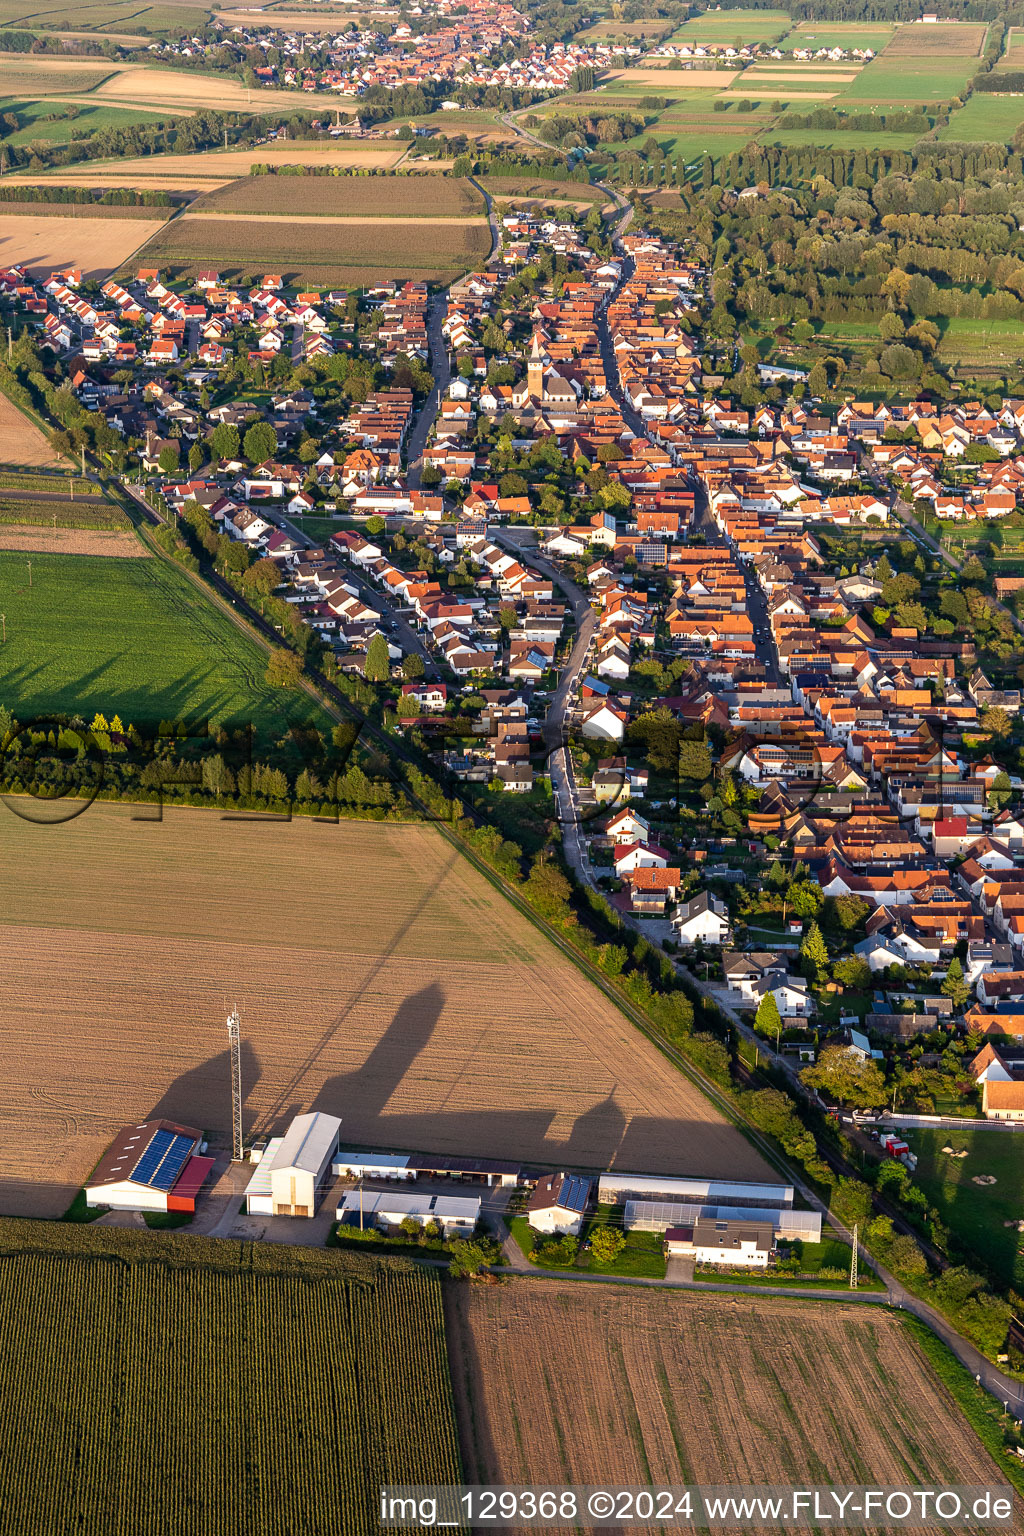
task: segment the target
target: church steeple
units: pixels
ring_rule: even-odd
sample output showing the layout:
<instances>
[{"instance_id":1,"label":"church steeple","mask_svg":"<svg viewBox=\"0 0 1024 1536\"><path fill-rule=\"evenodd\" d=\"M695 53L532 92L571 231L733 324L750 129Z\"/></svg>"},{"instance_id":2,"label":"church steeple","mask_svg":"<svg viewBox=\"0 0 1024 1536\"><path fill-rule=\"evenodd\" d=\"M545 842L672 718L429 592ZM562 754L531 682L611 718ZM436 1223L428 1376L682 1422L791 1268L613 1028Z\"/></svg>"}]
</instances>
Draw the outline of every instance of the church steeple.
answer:
<instances>
[{"instance_id":1,"label":"church steeple","mask_svg":"<svg viewBox=\"0 0 1024 1536\"><path fill-rule=\"evenodd\" d=\"M545 358L541 345L540 333L535 330L533 334L532 346L528 363L527 377L528 391L531 398L538 400L543 399Z\"/></svg>"}]
</instances>

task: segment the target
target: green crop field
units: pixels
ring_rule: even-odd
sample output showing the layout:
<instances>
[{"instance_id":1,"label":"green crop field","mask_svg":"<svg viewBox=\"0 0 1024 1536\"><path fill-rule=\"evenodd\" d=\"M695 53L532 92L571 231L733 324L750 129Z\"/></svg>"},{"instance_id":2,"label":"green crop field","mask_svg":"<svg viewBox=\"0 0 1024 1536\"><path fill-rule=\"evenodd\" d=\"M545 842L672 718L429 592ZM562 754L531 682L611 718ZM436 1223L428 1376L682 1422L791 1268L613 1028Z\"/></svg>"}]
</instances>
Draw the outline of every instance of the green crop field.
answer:
<instances>
[{"instance_id":1,"label":"green crop field","mask_svg":"<svg viewBox=\"0 0 1024 1536\"><path fill-rule=\"evenodd\" d=\"M128 127L134 124L155 124L167 122L159 113L107 106L102 104L70 106L51 100L0 100L0 112L15 111L23 126L5 136L6 145L23 145L38 141L53 143L70 142L73 135L90 135L104 129Z\"/></svg>"},{"instance_id":2,"label":"green crop field","mask_svg":"<svg viewBox=\"0 0 1024 1536\"><path fill-rule=\"evenodd\" d=\"M830 132L824 129L790 129L768 128L759 135L759 143L787 147L817 147L838 150L911 149L919 135L878 130L873 132L853 130Z\"/></svg>"},{"instance_id":3,"label":"green crop field","mask_svg":"<svg viewBox=\"0 0 1024 1536\"><path fill-rule=\"evenodd\" d=\"M379 1487L387 1482L451 1483L460 1481L460 1461L446 1352L440 1281L434 1273L402 1261L287 1247L4 1219L0 1224L0 1313L5 1320L0 1396L0 1474L6 1531L29 1533L79 1532L93 1536L139 1533L268 1536L329 1530L343 1536L374 1528Z\"/></svg>"},{"instance_id":4,"label":"green crop field","mask_svg":"<svg viewBox=\"0 0 1024 1536\"><path fill-rule=\"evenodd\" d=\"M1024 97L981 92L975 92L963 107L952 114L949 122L938 131L939 139L968 142L991 142L1007 144L1012 142L1016 130L1024 119Z\"/></svg>"},{"instance_id":5,"label":"green crop field","mask_svg":"<svg viewBox=\"0 0 1024 1536\"><path fill-rule=\"evenodd\" d=\"M96 496L79 497L73 500L34 500L29 497L7 496L0 489L0 525L19 525L60 528L128 530L131 525L125 513L118 507Z\"/></svg>"},{"instance_id":6,"label":"green crop field","mask_svg":"<svg viewBox=\"0 0 1024 1536\"><path fill-rule=\"evenodd\" d=\"M1024 1235L1002 1223L1024 1218L1024 1136L991 1128L975 1130L929 1129L903 1132L919 1162L913 1178L939 1213L940 1219L960 1241L966 1253L976 1253L1000 1283L1024 1289ZM944 1144L969 1153L962 1159L940 1152ZM995 1184L977 1185L975 1176L995 1176Z\"/></svg>"},{"instance_id":7,"label":"green crop field","mask_svg":"<svg viewBox=\"0 0 1024 1536\"><path fill-rule=\"evenodd\" d=\"M952 318L942 322L942 338L939 349L939 357L948 364L953 362L999 370L1009 364L1016 364L1024 355L1024 339L1019 322L1008 320Z\"/></svg>"},{"instance_id":8,"label":"green crop field","mask_svg":"<svg viewBox=\"0 0 1024 1536\"><path fill-rule=\"evenodd\" d=\"M886 46L893 36L895 28L881 23L856 23L806 22L799 25L783 39L779 46L784 51L789 52L796 48L829 49L837 47L849 50L869 48L878 53Z\"/></svg>"},{"instance_id":9,"label":"green crop field","mask_svg":"<svg viewBox=\"0 0 1024 1536\"><path fill-rule=\"evenodd\" d=\"M790 16L784 11L732 9L691 18L676 29L670 40L707 43L735 44L738 39L743 43L764 42L780 37L790 30L791 24Z\"/></svg>"},{"instance_id":10,"label":"green crop field","mask_svg":"<svg viewBox=\"0 0 1024 1536\"><path fill-rule=\"evenodd\" d=\"M843 102L864 100L898 106L913 102L941 102L958 94L976 69L976 61L969 59L948 61L939 59L933 61L887 59L884 54L869 63L841 93Z\"/></svg>"},{"instance_id":11,"label":"green crop field","mask_svg":"<svg viewBox=\"0 0 1024 1536\"><path fill-rule=\"evenodd\" d=\"M315 709L306 695L265 685L265 654L204 600L184 574L160 559L133 560L83 555L33 554L31 587L24 556L0 551L0 608L6 615L6 644L0 647L0 697L21 720L54 712L91 716L96 711L120 714L126 723L170 719L252 722L257 733L278 733L295 719L308 719Z\"/></svg>"}]
</instances>

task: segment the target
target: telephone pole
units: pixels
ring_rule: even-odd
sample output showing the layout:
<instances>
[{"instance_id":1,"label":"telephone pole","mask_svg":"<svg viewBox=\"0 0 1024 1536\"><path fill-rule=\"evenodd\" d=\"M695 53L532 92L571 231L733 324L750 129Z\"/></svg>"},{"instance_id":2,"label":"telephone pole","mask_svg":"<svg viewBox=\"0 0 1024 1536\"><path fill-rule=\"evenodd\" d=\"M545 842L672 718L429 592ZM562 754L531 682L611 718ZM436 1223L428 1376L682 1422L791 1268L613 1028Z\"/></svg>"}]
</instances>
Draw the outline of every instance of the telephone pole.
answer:
<instances>
[{"instance_id":1,"label":"telephone pole","mask_svg":"<svg viewBox=\"0 0 1024 1536\"><path fill-rule=\"evenodd\" d=\"M232 1161L239 1162L243 1160L242 1101L240 1048L240 1019L237 1009L233 1009L227 1020L230 1058L232 1110L232 1134L233 1142Z\"/></svg>"},{"instance_id":2,"label":"telephone pole","mask_svg":"<svg viewBox=\"0 0 1024 1536\"><path fill-rule=\"evenodd\" d=\"M858 1286L858 1224L854 1225L852 1237L852 1250L849 1285L851 1290L856 1290Z\"/></svg>"}]
</instances>

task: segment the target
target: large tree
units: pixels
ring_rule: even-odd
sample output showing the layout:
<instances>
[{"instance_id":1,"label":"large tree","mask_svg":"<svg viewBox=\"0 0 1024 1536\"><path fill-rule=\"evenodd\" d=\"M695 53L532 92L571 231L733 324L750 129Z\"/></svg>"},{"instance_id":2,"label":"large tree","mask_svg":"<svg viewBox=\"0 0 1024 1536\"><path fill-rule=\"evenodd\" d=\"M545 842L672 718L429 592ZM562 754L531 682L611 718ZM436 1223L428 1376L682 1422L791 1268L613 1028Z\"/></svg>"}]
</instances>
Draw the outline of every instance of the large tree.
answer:
<instances>
[{"instance_id":1,"label":"large tree","mask_svg":"<svg viewBox=\"0 0 1024 1536\"><path fill-rule=\"evenodd\" d=\"M369 682L384 683L390 680L391 674L390 655L387 639L378 632L372 638L367 648L364 665L364 674Z\"/></svg>"},{"instance_id":2,"label":"large tree","mask_svg":"<svg viewBox=\"0 0 1024 1536\"><path fill-rule=\"evenodd\" d=\"M822 1090L829 1096L858 1108L871 1109L884 1105L888 1096L882 1072L873 1060L863 1059L855 1052L844 1046L827 1046L822 1051L816 1063L804 1069L801 1075L803 1081L810 1086Z\"/></svg>"},{"instance_id":3,"label":"large tree","mask_svg":"<svg viewBox=\"0 0 1024 1536\"><path fill-rule=\"evenodd\" d=\"M244 440L244 452L247 459L254 464L259 464L271 459L276 454L278 445L276 431L270 423L257 420L246 432Z\"/></svg>"}]
</instances>

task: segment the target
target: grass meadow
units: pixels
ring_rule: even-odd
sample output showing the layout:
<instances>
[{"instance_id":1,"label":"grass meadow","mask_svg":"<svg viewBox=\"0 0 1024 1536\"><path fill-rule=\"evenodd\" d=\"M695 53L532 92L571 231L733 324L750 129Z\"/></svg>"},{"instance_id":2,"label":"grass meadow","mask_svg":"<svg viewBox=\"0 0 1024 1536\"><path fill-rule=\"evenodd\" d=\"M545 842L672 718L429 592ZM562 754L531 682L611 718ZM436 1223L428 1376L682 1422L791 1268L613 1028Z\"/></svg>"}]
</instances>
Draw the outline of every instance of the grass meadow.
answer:
<instances>
[{"instance_id":1,"label":"grass meadow","mask_svg":"<svg viewBox=\"0 0 1024 1536\"><path fill-rule=\"evenodd\" d=\"M1002 1284L1024 1289L1024 1236L1002 1222L1024 1218L1024 1136L992 1128L964 1130L944 1127L905 1131L905 1135L919 1162L913 1178L967 1253L974 1253ZM940 1152L944 1144L969 1153L961 1159ZM979 1186L972 1181L979 1175L994 1175L996 1184Z\"/></svg>"},{"instance_id":2,"label":"grass meadow","mask_svg":"<svg viewBox=\"0 0 1024 1536\"><path fill-rule=\"evenodd\" d=\"M21 720L53 713L119 713L126 723L171 719L252 722L256 734L278 734L292 721L308 718L315 708L304 694L270 688L264 681L266 661L263 651L202 599L185 575L161 560L124 560L91 556L32 554L30 586L27 556L0 551L0 606L6 617L6 643L0 650L0 696Z\"/></svg>"}]
</instances>

